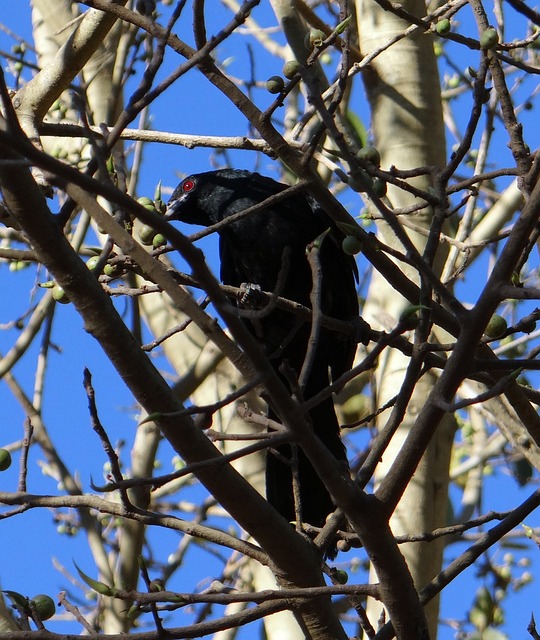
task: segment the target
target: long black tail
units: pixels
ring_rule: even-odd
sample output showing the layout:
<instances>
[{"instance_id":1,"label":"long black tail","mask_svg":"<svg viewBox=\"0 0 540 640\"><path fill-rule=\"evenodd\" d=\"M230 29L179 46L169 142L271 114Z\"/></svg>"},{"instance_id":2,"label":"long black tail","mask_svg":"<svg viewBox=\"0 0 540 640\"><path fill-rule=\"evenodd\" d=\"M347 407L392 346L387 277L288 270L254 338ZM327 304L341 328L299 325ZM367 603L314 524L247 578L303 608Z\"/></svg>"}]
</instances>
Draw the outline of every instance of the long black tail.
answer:
<instances>
[{"instance_id":1,"label":"long black tail","mask_svg":"<svg viewBox=\"0 0 540 640\"><path fill-rule=\"evenodd\" d=\"M301 449L297 447L297 461L300 503L302 521L322 528L328 515L334 511L335 507L325 485ZM291 464L292 453L290 445L282 445L277 450L278 454L283 457L284 461L270 451L267 455L266 470L266 483L267 499L287 521L296 521ZM347 461L345 448L340 438L339 427L331 396L310 412L309 417L315 433L337 460ZM326 556L333 559L337 552L335 545L326 550Z\"/></svg>"}]
</instances>

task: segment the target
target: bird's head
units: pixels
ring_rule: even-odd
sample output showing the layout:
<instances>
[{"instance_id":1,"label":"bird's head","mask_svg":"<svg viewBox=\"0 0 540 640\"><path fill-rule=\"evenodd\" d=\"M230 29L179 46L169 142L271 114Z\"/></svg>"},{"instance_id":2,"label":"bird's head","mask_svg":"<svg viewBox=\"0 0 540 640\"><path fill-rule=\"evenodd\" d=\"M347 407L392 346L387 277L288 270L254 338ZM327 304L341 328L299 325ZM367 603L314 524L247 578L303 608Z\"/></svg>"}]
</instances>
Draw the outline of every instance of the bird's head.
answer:
<instances>
[{"instance_id":1,"label":"bird's head","mask_svg":"<svg viewBox=\"0 0 540 640\"><path fill-rule=\"evenodd\" d=\"M205 181L204 174L199 174L186 177L174 190L167 206L167 210L165 216L167 220L179 220L193 224L207 225L211 223L199 206L200 192Z\"/></svg>"},{"instance_id":2,"label":"bird's head","mask_svg":"<svg viewBox=\"0 0 540 640\"><path fill-rule=\"evenodd\" d=\"M179 220L187 223L208 226L222 220L231 202L237 199L239 191L246 183L251 175L248 171L229 169L220 170L191 175L187 177L175 188L167 206L166 216L167 220Z\"/></svg>"}]
</instances>

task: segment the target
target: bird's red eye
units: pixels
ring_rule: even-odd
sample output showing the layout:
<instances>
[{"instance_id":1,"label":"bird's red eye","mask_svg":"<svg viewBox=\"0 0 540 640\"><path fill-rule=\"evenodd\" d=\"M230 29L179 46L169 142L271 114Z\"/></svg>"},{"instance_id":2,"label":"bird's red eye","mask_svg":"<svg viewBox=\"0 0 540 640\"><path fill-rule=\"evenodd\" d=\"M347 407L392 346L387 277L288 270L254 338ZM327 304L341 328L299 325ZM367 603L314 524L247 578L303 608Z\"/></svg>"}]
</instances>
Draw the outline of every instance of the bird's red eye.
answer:
<instances>
[{"instance_id":1,"label":"bird's red eye","mask_svg":"<svg viewBox=\"0 0 540 640\"><path fill-rule=\"evenodd\" d=\"M188 179L183 182L182 187L182 191L185 193L192 191L195 187L195 183L192 179Z\"/></svg>"}]
</instances>

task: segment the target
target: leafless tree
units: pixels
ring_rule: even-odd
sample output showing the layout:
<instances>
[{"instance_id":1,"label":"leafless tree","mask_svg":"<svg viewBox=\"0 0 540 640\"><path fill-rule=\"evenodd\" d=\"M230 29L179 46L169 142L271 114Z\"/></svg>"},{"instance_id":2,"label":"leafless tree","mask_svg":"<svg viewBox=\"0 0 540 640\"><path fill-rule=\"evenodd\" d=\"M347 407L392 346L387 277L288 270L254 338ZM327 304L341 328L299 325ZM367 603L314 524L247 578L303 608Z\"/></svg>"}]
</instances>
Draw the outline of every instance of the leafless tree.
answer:
<instances>
[{"instance_id":1,"label":"leafless tree","mask_svg":"<svg viewBox=\"0 0 540 640\"><path fill-rule=\"evenodd\" d=\"M518 527L540 503L537 490L509 512L483 511L482 488L488 465L502 464L525 486L540 463L539 396L533 385L538 339L533 301L540 297L534 255L540 209L535 130L527 114L536 107L540 15L520 0L424 2L270 0L222 1L218 14L229 15L213 33L215 1L33 0L31 43L14 34L1 79L0 182L3 197L0 254L2 278L20 288L20 270L33 269L42 287L30 293L28 310L6 327L20 330L0 362L3 381L26 415L24 428L0 453L0 466L8 467L11 453L21 459L14 487L0 492L4 520L32 509L51 510L84 535L95 564L95 576L85 570L68 576L59 602L83 633L120 638L233 637L242 626L263 620L268 638L347 638L346 628L373 638L435 638L439 623L439 595L449 584ZM150 198L140 199L148 144L208 149L213 166L242 161L311 194L358 248L363 318L370 324L369 345L359 347L354 369L333 385L349 451L350 477L310 431L308 422L246 330L229 299L238 292L218 283L192 236L163 219L164 201L174 184L162 184ZM120 451L110 438L92 382L101 372L83 372L91 423L101 442L109 473L105 486L87 486L56 446L60 438L77 437L53 432L46 424L46 367L57 303L71 304L140 407L135 436ZM264 450L286 440L297 441L326 483L338 510L321 531L305 526L305 536L283 520L264 499ZM469 623L477 634L501 625L506 594L530 580L510 556L501 563L485 563L484 581L470 597ZM7 595L0 612L6 639L61 637L47 631L43 604L9 590L9 576L3 577ZM189 593L166 590L196 541L221 561L221 573L210 577L202 561ZM28 452L38 448L49 473L60 483L57 495L46 495L27 483ZM182 132L183 115L203 105L214 136ZM32 397L17 376L17 363L39 341ZM161 527L181 534L174 553L166 561L153 533ZM339 535L339 568L328 568L317 548ZM150 119L163 102L178 115L174 134ZM166 474L155 470L165 445L177 453L177 468ZM468 546L451 561L443 561L444 547L470 531ZM263 398L269 398L286 418L281 429L267 423ZM449 483L462 487L462 505L449 516ZM151 355L162 352L178 378L172 385ZM236 77L224 57L229 45L242 62L243 77ZM260 77L260 67L280 69L287 62L284 81ZM234 116L240 124L235 136L221 136L223 119ZM311 322L311 311L281 299L277 303ZM96 597L92 604L75 606L82 590ZM210 497L194 500L189 491L200 484ZM468 632L460 612L454 612L456 629ZM176 614L191 607L193 612L186 626ZM215 516L231 518L232 530L216 524ZM65 380L66 395L81 382ZM154 337L143 345L146 326ZM521 535L536 540L533 528ZM213 577L207 589L196 586Z\"/></svg>"}]
</instances>

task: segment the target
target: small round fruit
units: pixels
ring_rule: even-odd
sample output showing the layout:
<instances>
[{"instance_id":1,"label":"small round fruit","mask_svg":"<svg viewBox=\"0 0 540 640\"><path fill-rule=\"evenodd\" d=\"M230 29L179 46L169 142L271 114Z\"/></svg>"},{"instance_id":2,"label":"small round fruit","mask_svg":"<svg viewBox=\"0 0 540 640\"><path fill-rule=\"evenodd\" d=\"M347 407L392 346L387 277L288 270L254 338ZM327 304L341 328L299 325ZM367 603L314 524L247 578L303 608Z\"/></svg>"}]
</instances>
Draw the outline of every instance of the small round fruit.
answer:
<instances>
[{"instance_id":1,"label":"small round fruit","mask_svg":"<svg viewBox=\"0 0 540 640\"><path fill-rule=\"evenodd\" d=\"M111 264L107 263L104 267L103 272L106 276L113 277L119 274L121 269L120 268L118 264Z\"/></svg>"},{"instance_id":2,"label":"small round fruit","mask_svg":"<svg viewBox=\"0 0 540 640\"><path fill-rule=\"evenodd\" d=\"M158 233L154 236L152 243L152 244L154 248L158 248L166 245L167 243L167 239L162 234Z\"/></svg>"},{"instance_id":3,"label":"small round fruit","mask_svg":"<svg viewBox=\"0 0 540 640\"><path fill-rule=\"evenodd\" d=\"M350 551L352 545L349 541L341 540L341 539L337 541L336 546L338 551L344 553Z\"/></svg>"},{"instance_id":4,"label":"small round fruit","mask_svg":"<svg viewBox=\"0 0 540 640\"><path fill-rule=\"evenodd\" d=\"M145 16L151 16L155 10L156 6L156 0L137 0L136 5L136 10L140 13Z\"/></svg>"},{"instance_id":5,"label":"small round fruit","mask_svg":"<svg viewBox=\"0 0 540 640\"><path fill-rule=\"evenodd\" d=\"M296 60L289 60L285 62L282 71L284 76L288 79L292 79L301 69L300 63Z\"/></svg>"},{"instance_id":6,"label":"small round fruit","mask_svg":"<svg viewBox=\"0 0 540 640\"><path fill-rule=\"evenodd\" d=\"M332 63L332 58L331 54L327 51L326 51L321 54L321 55L319 59L322 65L328 65Z\"/></svg>"},{"instance_id":7,"label":"small round fruit","mask_svg":"<svg viewBox=\"0 0 540 640\"><path fill-rule=\"evenodd\" d=\"M90 270L94 270L99 260L99 256L91 256L86 263L87 268Z\"/></svg>"},{"instance_id":8,"label":"small round fruit","mask_svg":"<svg viewBox=\"0 0 540 640\"><path fill-rule=\"evenodd\" d=\"M283 90L284 86L284 81L282 77L277 75L275 76L271 76L266 82L266 89L272 94L278 94Z\"/></svg>"},{"instance_id":9,"label":"small round fruit","mask_svg":"<svg viewBox=\"0 0 540 640\"><path fill-rule=\"evenodd\" d=\"M155 579L150 582L149 587L149 592L153 593L165 591L165 586L163 580L159 579Z\"/></svg>"},{"instance_id":10,"label":"small round fruit","mask_svg":"<svg viewBox=\"0 0 540 640\"><path fill-rule=\"evenodd\" d=\"M491 318L486 327L484 331L485 335L491 338L499 338L503 336L506 332L507 328L507 323L505 319L501 316L495 313Z\"/></svg>"},{"instance_id":11,"label":"small round fruit","mask_svg":"<svg viewBox=\"0 0 540 640\"><path fill-rule=\"evenodd\" d=\"M499 42L499 37L497 32L495 28L489 27L481 33L480 38L480 43L481 49L494 49Z\"/></svg>"},{"instance_id":12,"label":"small round fruit","mask_svg":"<svg viewBox=\"0 0 540 640\"><path fill-rule=\"evenodd\" d=\"M31 603L42 620L46 620L50 618L54 615L56 611L56 607L53 599L49 596L45 594L38 594L31 599Z\"/></svg>"},{"instance_id":13,"label":"small round fruit","mask_svg":"<svg viewBox=\"0 0 540 640\"><path fill-rule=\"evenodd\" d=\"M370 163L376 166L376 167L380 167L381 161L381 157L379 151L375 147L371 146L367 146L360 149L356 154L356 158L361 162Z\"/></svg>"},{"instance_id":14,"label":"small round fruit","mask_svg":"<svg viewBox=\"0 0 540 640\"><path fill-rule=\"evenodd\" d=\"M362 247L362 241L354 235L348 235L343 239L342 244L342 248L345 254L350 255L356 255L361 251Z\"/></svg>"},{"instance_id":15,"label":"small round fruit","mask_svg":"<svg viewBox=\"0 0 540 640\"><path fill-rule=\"evenodd\" d=\"M315 47L321 47L323 43L326 38L326 34L322 30L316 29L311 29L307 37L308 47L311 49Z\"/></svg>"},{"instance_id":16,"label":"small round fruit","mask_svg":"<svg viewBox=\"0 0 540 640\"><path fill-rule=\"evenodd\" d=\"M150 210L154 211L155 207L154 203L150 198L146 197L141 197L137 199L137 202L147 209Z\"/></svg>"},{"instance_id":17,"label":"small round fruit","mask_svg":"<svg viewBox=\"0 0 540 640\"><path fill-rule=\"evenodd\" d=\"M372 185L373 191L376 196L381 197L385 196L387 192L387 183L379 177L374 177Z\"/></svg>"},{"instance_id":18,"label":"small round fruit","mask_svg":"<svg viewBox=\"0 0 540 640\"><path fill-rule=\"evenodd\" d=\"M152 245L153 240L156 234L155 229L148 225L142 225L138 231L138 235L140 240L142 244L148 246Z\"/></svg>"},{"instance_id":19,"label":"small round fruit","mask_svg":"<svg viewBox=\"0 0 540 640\"><path fill-rule=\"evenodd\" d=\"M68 296L61 286L55 284L52 291L52 296L54 300L61 304L68 304L70 301Z\"/></svg>"},{"instance_id":20,"label":"small round fruit","mask_svg":"<svg viewBox=\"0 0 540 640\"><path fill-rule=\"evenodd\" d=\"M4 448L0 449L0 471L4 471L6 470L11 466L12 460L10 452Z\"/></svg>"},{"instance_id":21,"label":"small round fruit","mask_svg":"<svg viewBox=\"0 0 540 640\"><path fill-rule=\"evenodd\" d=\"M445 18L446 19L439 20L436 25L436 30L439 35L445 35L450 32L451 28L451 24L449 19Z\"/></svg>"},{"instance_id":22,"label":"small round fruit","mask_svg":"<svg viewBox=\"0 0 540 640\"><path fill-rule=\"evenodd\" d=\"M24 269L30 265L30 262L26 261L16 260L14 260L9 263L9 268L10 272L16 272L24 270Z\"/></svg>"},{"instance_id":23,"label":"small round fruit","mask_svg":"<svg viewBox=\"0 0 540 640\"><path fill-rule=\"evenodd\" d=\"M338 569L332 573L332 576L337 583L341 585L343 585L347 584L349 577L346 571L342 569Z\"/></svg>"}]
</instances>

